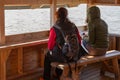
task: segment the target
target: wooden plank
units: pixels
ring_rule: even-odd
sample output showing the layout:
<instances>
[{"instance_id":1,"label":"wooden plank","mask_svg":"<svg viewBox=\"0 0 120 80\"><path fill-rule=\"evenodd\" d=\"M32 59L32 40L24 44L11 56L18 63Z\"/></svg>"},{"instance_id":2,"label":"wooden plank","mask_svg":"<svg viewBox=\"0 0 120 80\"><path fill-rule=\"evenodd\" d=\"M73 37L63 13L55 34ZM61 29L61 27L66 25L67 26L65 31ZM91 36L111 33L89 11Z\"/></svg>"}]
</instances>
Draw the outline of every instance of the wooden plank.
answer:
<instances>
[{"instance_id":1,"label":"wooden plank","mask_svg":"<svg viewBox=\"0 0 120 80\"><path fill-rule=\"evenodd\" d=\"M0 0L0 44L4 44L5 42L5 28L4 25L5 27L4 23L5 25L4 18L4 0Z\"/></svg>"},{"instance_id":2,"label":"wooden plank","mask_svg":"<svg viewBox=\"0 0 120 80\"><path fill-rule=\"evenodd\" d=\"M18 73L22 74L23 72L23 48L21 47L19 48L18 49Z\"/></svg>"},{"instance_id":3,"label":"wooden plank","mask_svg":"<svg viewBox=\"0 0 120 80\"><path fill-rule=\"evenodd\" d=\"M106 53L108 54L101 56L86 56L81 58L77 63L77 65L78 71L74 73L77 75L79 71L80 72L81 71L80 67L83 66L94 63L106 61L111 61L112 59L113 66L112 66L114 70L116 80L120 80L119 74L120 76L119 70L118 63L117 59L118 61L118 56L120 56L120 52L118 51L113 50L108 52ZM68 69L68 65L65 63L56 63L58 62L54 63L54 62L50 65L53 67L58 67L62 68L60 67L62 64L63 68L62 66L63 70L63 73L61 77L61 80L63 80L63 78L67 77L68 70L66 69ZM74 63L70 63L72 69L73 67L74 69L75 65ZM76 79L73 80L80 80L76 78ZM109 68L109 65L108 66Z\"/></svg>"},{"instance_id":4,"label":"wooden plank","mask_svg":"<svg viewBox=\"0 0 120 80\"><path fill-rule=\"evenodd\" d=\"M43 75L43 69L41 68L36 68L38 69L31 70L27 72L25 72L22 74L15 75L7 77L8 80L39 80L40 79L35 79L35 74L36 75L39 75L40 78L40 75ZM26 79L26 77L28 78L30 79ZM33 75L34 77L34 78L32 77Z\"/></svg>"},{"instance_id":5,"label":"wooden plank","mask_svg":"<svg viewBox=\"0 0 120 80\"><path fill-rule=\"evenodd\" d=\"M47 49L44 47L42 45L38 52L39 53L40 63L40 67L44 67L44 62L45 54L47 53ZM46 45L46 47L47 47L47 46Z\"/></svg>"},{"instance_id":6,"label":"wooden plank","mask_svg":"<svg viewBox=\"0 0 120 80\"><path fill-rule=\"evenodd\" d=\"M91 0L87 0L87 6L90 7L94 4L94 1Z\"/></svg>"},{"instance_id":7,"label":"wooden plank","mask_svg":"<svg viewBox=\"0 0 120 80\"><path fill-rule=\"evenodd\" d=\"M6 65L7 59L9 55L11 50L9 49L2 49L4 50L0 50L0 80L6 80Z\"/></svg>"},{"instance_id":8,"label":"wooden plank","mask_svg":"<svg viewBox=\"0 0 120 80\"><path fill-rule=\"evenodd\" d=\"M118 0L115 0L115 4L118 4Z\"/></svg>"},{"instance_id":9,"label":"wooden plank","mask_svg":"<svg viewBox=\"0 0 120 80\"><path fill-rule=\"evenodd\" d=\"M54 24L56 20L55 16L56 10L56 1L58 0L51 0L50 13L51 17L50 15L50 19L51 23L50 21L50 26L54 26L52 25Z\"/></svg>"},{"instance_id":10,"label":"wooden plank","mask_svg":"<svg viewBox=\"0 0 120 80\"><path fill-rule=\"evenodd\" d=\"M120 80L120 74L118 62L117 55L116 58L112 59L113 67L113 68L115 75L115 80Z\"/></svg>"},{"instance_id":11,"label":"wooden plank","mask_svg":"<svg viewBox=\"0 0 120 80\"><path fill-rule=\"evenodd\" d=\"M50 4L50 0L5 0L5 5L25 5L26 3L26 5L39 4Z\"/></svg>"},{"instance_id":12,"label":"wooden plank","mask_svg":"<svg viewBox=\"0 0 120 80\"><path fill-rule=\"evenodd\" d=\"M95 3L102 3L100 4L105 3L110 4L114 4L115 0L95 0Z\"/></svg>"},{"instance_id":13,"label":"wooden plank","mask_svg":"<svg viewBox=\"0 0 120 80\"><path fill-rule=\"evenodd\" d=\"M116 37L116 43L117 41L116 45L116 49L120 51L120 37Z\"/></svg>"},{"instance_id":14,"label":"wooden plank","mask_svg":"<svg viewBox=\"0 0 120 80\"><path fill-rule=\"evenodd\" d=\"M43 40L39 40L27 42L18 43L14 44L9 44L0 46L0 49L8 48L12 48L10 49L15 48L28 46L31 46L41 44L47 44L48 40L49 39L45 39Z\"/></svg>"},{"instance_id":15,"label":"wooden plank","mask_svg":"<svg viewBox=\"0 0 120 80\"><path fill-rule=\"evenodd\" d=\"M107 50L117 50L117 48L116 41L118 44L116 36L111 36L110 34L109 38L110 42L109 40L109 49Z\"/></svg>"},{"instance_id":16,"label":"wooden plank","mask_svg":"<svg viewBox=\"0 0 120 80\"><path fill-rule=\"evenodd\" d=\"M99 4L104 5L102 4L111 5L118 5L119 4L119 0L74 0L76 1L72 0L57 0L58 2L58 4L64 4L77 6L74 4L87 3L86 1L89 1L91 5L92 4ZM52 0L5 0L5 5L32 5L41 4L39 5L44 4L50 4L50 1Z\"/></svg>"},{"instance_id":17,"label":"wooden plank","mask_svg":"<svg viewBox=\"0 0 120 80\"><path fill-rule=\"evenodd\" d=\"M0 80L6 80L6 61L5 58L6 56L5 53L6 55L5 51L3 51L1 52L0 50Z\"/></svg>"}]
</instances>

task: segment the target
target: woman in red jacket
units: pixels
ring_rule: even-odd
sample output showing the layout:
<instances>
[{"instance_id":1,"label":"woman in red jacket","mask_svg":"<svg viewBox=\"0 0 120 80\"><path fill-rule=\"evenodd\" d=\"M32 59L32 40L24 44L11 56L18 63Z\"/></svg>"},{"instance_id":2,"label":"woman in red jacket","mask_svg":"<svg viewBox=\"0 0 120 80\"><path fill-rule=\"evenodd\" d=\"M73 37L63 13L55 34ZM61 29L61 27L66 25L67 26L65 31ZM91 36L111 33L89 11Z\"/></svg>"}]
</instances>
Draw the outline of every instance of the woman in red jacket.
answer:
<instances>
[{"instance_id":1,"label":"woman in red jacket","mask_svg":"<svg viewBox=\"0 0 120 80\"><path fill-rule=\"evenodd\" d=\"M44 66L44 80L50 80L51 66L50 67L51 62L58 61L63 62L61 61L65 59L63 58L65 57L61 58L60 59L61 55L57 55L59 56L55 58L50 57L53 56L53 53L57 53L59 52L61 53L60 47L58 46L62 46L64 43L65 42L63 37L62 36L59 32L59 30L55 28L55 25L59 25L57 26L59 27L63 30L65 31L69 31L74 26L75 28L79 43L81 46L81 35L80 37L79 32L77 28L74 23L71 22L68 18L68 12L66 8L60 7L56 13L57 22L56 20L56 22L50 30L49 38L48 45L48 50L49 50L47 54L45 55ZM59 70L58 73L60 72Z\"/></svg>"}]
</instances>

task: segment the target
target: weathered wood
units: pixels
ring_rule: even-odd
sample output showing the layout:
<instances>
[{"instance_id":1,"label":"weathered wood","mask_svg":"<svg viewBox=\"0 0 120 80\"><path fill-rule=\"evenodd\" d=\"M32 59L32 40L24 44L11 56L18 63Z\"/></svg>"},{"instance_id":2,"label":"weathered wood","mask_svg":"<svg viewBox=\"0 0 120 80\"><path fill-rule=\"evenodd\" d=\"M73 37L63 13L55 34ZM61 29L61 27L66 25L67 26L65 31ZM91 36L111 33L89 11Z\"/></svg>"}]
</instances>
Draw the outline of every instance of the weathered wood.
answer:
<instances>
[{"instance_id":1,"label":"weathered wood","mask_svg":"<svg viewBox=\"0 0 120 80\"><path fill-rule=\"evenodd\" d=\"M0 80L6 80L6 62L9 55L10 50L5 49L7 50L3 49L5 50L0 50Z\"/></svg>"},{"instance_id":2,"label":"weathered wood","mask_svg":"<svg viewBox=\"0 0 120 80\"><path fill-rule=\"evenodd\" d=\"M21 47L19 48L18 49L18 73L22 74L23 72L23 48Z\"/></svg>"},{"instance_id":3,"label":"weathered wood","mask_svg":"<svg viewBox=\"0 0 120 80\"><path fill-rule=\"evenodd\" d=\"M50 18L51 16L50 20L51 18L50 22L51 20L50 24L51 28L54 23L55 23L56 19L55 15L56 13L56 1L58 0L51 0L51 6L50 11L51 9L50 13L51 11L50 16L51 14Z\"/></svg>"},{"instance_id":4,"label":"weathered wood","mask_svg":"<svg viewBox=\"0 0 120 80\"><path fill-rule=\"evenodd\" d=\"M39 40L27 42L25 42L14 44L8 44L1 46L0 45L0 49L9 48L16 48L20 47L31 46L39 44L43 44L48 42L48 39L43 39L45 40Z\"/></svg>"},{"instance_id":5,"label":"weathered wood","mask_svg":"<svg viewBox=\"0 0 120 80\"><path fill-rule=\"evenodd\" d=\"M116 40L116 36L109 36L109 46L108 50L117 50Z\"/></svg>"},{"instance_id":6,"label":"weathered wood","mask_svg":"<svg viewBox=\"0 0 120 80\"><path fill-rule=\"evenodd\" d=\"M39 80L34 78L37 78L36 77L37 75L38 77L38 73L40 75L42 75L43 71L43 69L41 68L37 68L39 69L35 69L27 72L21 73L23 74L14 75L7 77L7 80ZM32 76L32 77L31 78L31 76ZM39 77L40 77L41 76L39 76ZM26 79L26 78L27 78L28 79ZM35 76L35 77L34 77L34 76Z\"/></svg>"},{"instance_id":7,"label":"weathered wood","mask_svg":"<svg viewBox=\"0 0 120 80\"><path fill-rule=\"evenodd\" d=\"M2 56L5 54L0 52L0 80L6 80L6 69L5 58Z\"/></svg>"},{"instance_id":8,"label":"weathered wood","mask_svg":"<svg viewBox=\"0 0 120 80\"><path fill-rule=\"evenodd\" d=\"M13 44L22 43L34 41L39 40L47 39L49 35L49 31L47 29L47 31L33 32L20 34L12 35L7 35L6 38L6 44L4 45L9 45ZM17 37L16 38L16 36L17 36Z\"/></svg>"},{"instance_id":9,"label":"weathered wood","mask_svg":"<svg viewBox=\"0 0 120 80\"><path fill-rule=\"evenodd\" d=\"M5 24L4 19L5 21L4 16L4 0L0 0L0 44L4 44L5 42L5 26L4 28Z\"/></svg>"},{"instance_id":10,"label":"weathered wood","mask_svg":"<svg viewBox=\"0 0 120 80\"><path fill-rule=\"evenodd\" d=\"M118 0L115 0L115 4L119 3L118 2Z\"/></svg>"},{"instance_id":11,"label":"weathered wood","mask_svg":"<svg viewBox=\"0 0 120 80\"><path fill-rule=\"evenodd\" d=\"M5 44L1 46L0 47L0 80L6 80L8 77L8 79L12 79L14 80L16 78L17 80L17 78L25 75L29 75L28 76L32 74L36 76L39 76L39 78L41 74L42 75L41 71L39 75L38 74L38 72L42 70L43 70L44 55L46 51L48 39L43 39L45 40L37 40L33 41L25 42L10 44ZM36 74L37 71L37 75Z\"/></svg>"},{"instance_id":12,"label":"weathered wood","mask_svg":"<svg viewBox=\"0 0 120 80\"><path fill-rule=\"evenodd\" d=\"M51 0L5 0L5 5L35 5L33 4L37 5L35 4L39 5L46 4L50 4ZM87 3L87 0L57 0L58 5L59 4L63 4L71 6L75 6L81 3ZM88 0L93 4L102 4L100 5L104 4L107 5L108 4L113 5L111 4L115 5L118 5L119 3L120 5L119 0L106 0L108 1L102 0Z\"/></svg>"},{"instance_id":13,"label":"weathered wood","mask_svg":"<svg viewBox=\"0 0 120 80\"><path fill-rule=\"evenodd\" d=\"M23 5L28 4L26 5L37 4L50 4L50 0L5 0L5 5Z\"/></svg>"},{"instance_id":14,"label":"weathered wood","mask_svg":"<svg viewBox=\"0 0 120 80\"><path fill-rule=\"evenodd\" d=\"M116 55L116 58L112 59L113 68L115 75L115 80L120 80L120 74L118 62L118 57Z\"/></svg>"},{"instance_id":15,"label":"weathered wood","mask_svg":"<svg viewBox=\"0 0 120 80\"><path fill-rule=\"evenodd\" d=\"M105 54L107 55L99 56L86 56L81 58L77 63L77 65L78 71L73 74L75 75L79 74L80 71L81 73L81 68L79 67L83 66L83 67L89 64L100 62L109 61L113 60L112 61L113 64L112 67L114 69L115 77L116 75L115 79L118 80L120 79L118 75L120 75L118 63L118 56L120 56L120 52L116 51L110 51ZM68 69L69 69L67 64L66 63L62 63L54 62L50 64L52 65L51 66L55 68L56 67L60 67L62 64L63 72L61 78L61 80L65 80L64 77L65 79L68 75ZM71 66L74 70L75 66L75 63L70 63ZM73 76L74 80L80 80L74 76L74 78ZM107 66L108 65L103 65L108 67L110 66L111 67L110 65Z\"/></svg>"},{"instance_id":16,"label":"weathered wood","mask_svg":"<svg viewBox=\"0 0 120 80\"><path fill-rule=\"evenodd\" d=\"M5 49L1 50L0 48L0 80L6 80L6 62L7 60L11 50L9 49Z\"/></svg>"},{"instance_id":17,"label":"weathered wood","mask_svg":"<svg viewBox=\"0 0 120 80\"><path fill-rule=\"evenodd\" d=\"M47 43L48 39L44 39L46 40L37 40L26 42L27 41L23 42L13 43L9 44L5 44L2 46L0 46L0 49L1 53L4 53L4 49L5 50L7 54L6 55L6 60L8 56L8 58L7 63L6 61L7 67L6 71L7 77L5 78L13 79L11 80L18 79L20 77L22 77L26 75L28 76L26 77L30 77L29 74L35 74L35 73L40 71L37 69L41 69L42 71L44 64L43 66L44 62L44 56L47 50L46 51L47 47ZM39 76L43 74L43 72L41 72ZM3 70L5 69L1 67L2 71ZM23 68L23 73L21 69ZM81 66L80 69L82 69ZM19 60L22 59L24 60ZM76 78L78 77L77 75ZM23 48L23 52L22 50ZM10 53L10 57L9 55ZM22 56L20 57L18 56ZM22 57L23 56L23 59ZM74 74L74 71L73 72Z\"/></svg>"},{"instance_id":18,"label":"weathered wood","mask_svg":"<svg viewBox=\"0 0 120 80\"><path fill-rule=\"evenodd\" d=\"M120 51L120 37L116 37L116 43L117 41L116 45L116 49Z\"/></svg>"}]
</instances>

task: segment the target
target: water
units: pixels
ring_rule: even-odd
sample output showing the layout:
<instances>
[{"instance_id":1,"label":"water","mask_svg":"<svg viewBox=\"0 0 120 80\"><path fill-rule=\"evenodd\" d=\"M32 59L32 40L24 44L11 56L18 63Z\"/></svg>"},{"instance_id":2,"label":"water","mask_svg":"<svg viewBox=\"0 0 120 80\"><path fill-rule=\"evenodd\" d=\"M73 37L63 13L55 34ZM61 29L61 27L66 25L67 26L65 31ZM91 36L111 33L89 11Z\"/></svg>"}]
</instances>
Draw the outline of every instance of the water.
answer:
<instances>
[{"instance_id":1,"label":"water","mask_svg":"<svg viewBox=\"0 0 120 80\"><path fill-rule=\"evenodd\" d=\"M50 8L39 8L41 9L37 8L39 9L27 9L23 10L25 9L15 10L5 10L5 33L6 35L19 34L23 33L34 32L46 30L49 30L51 26L50 25ZM107 23L109 27L109 33L112 33L119 34L120 30L120 7L118 6L97 6L100 8L101 12L102 19L104 19ZM70 8L67 7L69 13L69 19L74 22L77 26L80 26L85 25L86 15L86 4L82 4L76 7L72 7Z\"/></svg>"}]
</instances>

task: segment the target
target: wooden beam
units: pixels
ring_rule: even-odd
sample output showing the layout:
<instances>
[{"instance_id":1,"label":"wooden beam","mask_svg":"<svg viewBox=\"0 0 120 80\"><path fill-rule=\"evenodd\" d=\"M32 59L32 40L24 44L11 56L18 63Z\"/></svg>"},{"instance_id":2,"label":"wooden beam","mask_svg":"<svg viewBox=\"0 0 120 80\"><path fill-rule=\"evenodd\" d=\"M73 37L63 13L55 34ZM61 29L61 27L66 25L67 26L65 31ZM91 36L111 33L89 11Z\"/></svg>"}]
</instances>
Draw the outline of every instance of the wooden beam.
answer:
<instances>
[{"instance_id":1,"label":"wooden beam","mask_svg":"<svg viewBox=\"0 0 120 80\"><path fill-rule=\"evenodd\" d=\"M6 80L6 66L7 60L10 54L11 50L12 49L0 49L0 80Z\"/></svg>"},{"instance_id":2,"label":"wooden beam","mask_svg":"<svg viewBox=\"0 0 120 80\"><path fill-rule=\"evenodd\" d=\"M0 50L0 80L6 80L6 54L4 50Z\"/></svg>"},{"instance_id":3,"label":"wooden beam","mask_svg":"<svg viewBox=\"0 0 120 80\"><path fill-rule=\"evenodd\" d=\"M5 0L5 5L28 5L41 4L50 4L50 0Z\"/></svg>"},{"instance_id":4,"label":"wooden beam","mask_svg":"<svg viewBox=\"0 0 120 80\"><path fill-rule=\"evenodd\" d=\"M56 19L55 19L56 7L56 2L57 4L56 0L51 0L51 1L50 14L50 22L51 20L50 25L51 26L55 23Z\"/></svg>"},{"instance_id":5,"label":"wooden beam","mask_svg":"<svg viewBox=\"0 0 120 80\"><path fill-rule=\"evenodd\" d=\"M4 23L5 25L4 18L5 18L4 15L4 0L0 0L0 44L4 44L5 42L5 28L4 25L5 27Z\"/></svg>"},{"instance_id":6,"label":"wooden beam","mask_svg":"<svg viewBox=\"0 0 120 80\"><path fill-rule=\"evenodd\" d=\"M119 1L120 0L4 0L5 1L5 5L34 5L39 4L37 5L41 4L39 5L44 4L50 4L51 1L57 1L58 4L66 4L71 6L75 6L80 3L88 3L85 1L88 1L95 4L95 3L99 4L98 3L101 5L104 5L102 4L106 5L110 4L108 5L114 5L112 4L117 5L118 5ZM2 1L2 0L1 0L1 1Z\"/></svg>"},{"instance_id":7,"label":"wooden beam","mask_svg":"<svg viewBox=\"0 0 120 80\"><path fill-rule=\"evenodd\" d=\"M115 4L118 4L118 0L115 0Z\"/></svg>"},{"instance_id":8,"label":"wooden beam","mask_svg":"<svg viewBox=\"0 0 120 80\"><path fill-rule=\"evenodd\" d=\"M90 0L87 0L87 8L89 8L91 4L90 5Z\"/></svg>"},{"instance_id":9,"label":"wooden beam","mask_svg":"<svg viewBox=\"0 0 120 80\"><path fill-rule=\"evenodd\" d=\"M18 73L22 74L23 72L23 48L21 47L19 48L18 49Z\"/></svg>"},{"instance_id":10,"label":"wooden beam","mask_svg":"<svg viewBox=\"0 0 120 80\"><path fill-rule=\"evenodd\" d=\"M112 58L113 68L115 75L115 80L120 80L120 74L118 61L118 57L117 57L113 59Z\"/></svg>"}]
</instances>

